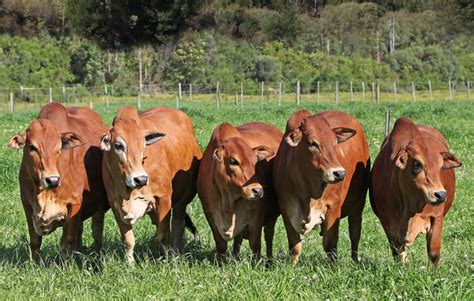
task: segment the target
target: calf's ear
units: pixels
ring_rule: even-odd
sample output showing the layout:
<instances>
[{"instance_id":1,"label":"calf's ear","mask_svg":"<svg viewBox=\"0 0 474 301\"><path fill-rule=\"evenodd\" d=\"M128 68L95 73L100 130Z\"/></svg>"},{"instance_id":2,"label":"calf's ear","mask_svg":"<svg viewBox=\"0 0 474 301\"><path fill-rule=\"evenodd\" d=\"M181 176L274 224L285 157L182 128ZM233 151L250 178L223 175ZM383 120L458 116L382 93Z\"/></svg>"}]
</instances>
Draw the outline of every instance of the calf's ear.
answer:
<instances>
[{"instance_id":1,"label":"calf's ear","mask_svg":"<svg viewBox=\"0 0 474 301\"><path fill-rule=\"evenodd\" d=\"M154 133L150 133L145 136L146 145L150 145L153 144L162 139L166 136L165 135L164 133L156 132L152 132Z\"/></svg>"},{"instance_id":2,"label":"calf's ear","mask_svg":"<svg viewBox=\"0 0 474 301\"><path fill-rule=\"evenodd\" d=\"M357 132L353 129L341 127L339 127L332 129L335 134L336 134L337 139L337 143L341 143L346 141L353 137L356 133Z\"/></svg>"},{"instance_id":3,"label":"calf's ear","mask_svg":"<svg viewBox=\"0 0 474 301\"><path fill-rule=\"evenodd\" d=\"M406 150L401 150L397 155L395 158L395 164L398 168L403 169L405 169L407 164L408 158L408 154Z\"/></svg>"},{"instance_id":4,"label":"calf's ear","mask_svg":"<svg viewBox=\"0 0 474 301\"><path fill-rule=\"evenodd\" d=\"M111 147L111 134L109 133L104 135L101 138L100 149L103 151L110 151Z\"/></svg>"},{"instance_id":5,"label":"calf's ear","mask_svg":"<svg viewBox=\"0 0 474 301\"><path fill-rule=\"evenodd\" d=\"M72 132L61 133L62 149L63 150L67 150L75 148L83 145L85 143L84 142L81 137L77 134Z\"/></svg>"},{"instance_id":6,"label":"calf's ear","mask_svg":"<svg viewBox=\"0 0 474 301\"><path fill-rule=\"evenodd\" d=\"M213 158L218 161L221 162L223 160L225 151L220 147L219 147L215 149L213 153Z\"/></svg>"},{"instance_id":7,"label":"calf's ear","mask_svg":"<svg viewBox=\"0 0 474 301\"><path fill-rule=\"evenodd\" d=\"M441 154L443 158L443 164L442 169L449 169L456 168L462 166L462 163L452 154L448 152L443 152Z\"/></svg>"},{"instance_id":8,"label":"calf's ear","mask_svg":"<svg viewBox=\"0 0 474 301\"><path fill-rule=\"evenodd\" d=\"M13 136L9 139L8 146L15 149L20 149L24 147L26 142L26 134L24 133L20 134L17 134Z\"/></svg>"},{"instance_id":9,"label":"calf's ear","mask_svg":"<svg viewBox=\"0 0 474 301\"><path fill-rule=\"evenodd\" d=\"M294 147L296 147L301 141L302 137L302 133L300 129L298 128L292 131L284 138L286 143L291 146Z\"/></svg>"},{"instance_id":10,"label":"calf's ear","mask_svg":"<svg viewBox=\"0 0 474 301\"><path fill-rule=\"evenodd\" d=\"M254 148L253 149L257 156L257 162L261 161L270 157L274 155L275 153L273 150L266 146L262 145Z\"/></svg>"}]
</instances>

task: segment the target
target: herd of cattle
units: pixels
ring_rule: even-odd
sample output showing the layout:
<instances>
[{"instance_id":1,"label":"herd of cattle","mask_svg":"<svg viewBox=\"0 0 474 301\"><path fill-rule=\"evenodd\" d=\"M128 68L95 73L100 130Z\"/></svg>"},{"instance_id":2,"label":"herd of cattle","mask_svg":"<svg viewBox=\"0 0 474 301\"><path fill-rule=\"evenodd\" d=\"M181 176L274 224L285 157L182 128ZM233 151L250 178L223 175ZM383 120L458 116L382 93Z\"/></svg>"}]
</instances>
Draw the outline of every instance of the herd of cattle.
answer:
<instances>
[{"instance_id":1,"label":"herd of cattle","mask_svg":"<svg viewBox=\"0 0 474 301\"><path fill-rule=\"evenodd\" d=\"M427 247L430 264L437 265L440 257L443 220L453 201L455 192L455 175L453 168L461 166L461 162L449 152L446 140L435 128L415 124L408 118L397 119L393 130L385 139L371 171L369 147L362 127L356 118L343 112L329 111L313 115L308 110L300 110L289 117L284 134L276 127L260 122L251 122L239 126L223 123L216 127L203 155L195 136L192 120L182 111L164 107L152 108L139 114L134 106L120 107L109 130L97 113L87 108L66 108L57 102L44 106L37 119L33 120L25 132L11 137L8 146L23 150L19 176L21 198L27 221L33 260L39 260L42 237L63 226L60 248L69 254L82 246L83 221L92 216L92 232L95 250L101 250L105 212L111 207L125 246L125 260L133 263L135 242L133 224L147 214L157 229L157 237L164 249L183 250L184 232L186 227L198 238L197 230L185 208L198 193L214 238L218 257L223 259L227 250L227 242L233 240L232 254L237 257L243 238L248 239L255 258L260 258L262 228L264 233L267 257L272 257L272 244L276 220L281 214L286 229L292 264L297 264L302 251L301 237L320 224L324 250L332 260L336 258L340 218L348 217L352 259L358 261L358 246L361 234L362 214L368 189L372 208L382 224L395 260L406 261L407 247L422 233L427 233Z\"/></svg>"}]
</instances>

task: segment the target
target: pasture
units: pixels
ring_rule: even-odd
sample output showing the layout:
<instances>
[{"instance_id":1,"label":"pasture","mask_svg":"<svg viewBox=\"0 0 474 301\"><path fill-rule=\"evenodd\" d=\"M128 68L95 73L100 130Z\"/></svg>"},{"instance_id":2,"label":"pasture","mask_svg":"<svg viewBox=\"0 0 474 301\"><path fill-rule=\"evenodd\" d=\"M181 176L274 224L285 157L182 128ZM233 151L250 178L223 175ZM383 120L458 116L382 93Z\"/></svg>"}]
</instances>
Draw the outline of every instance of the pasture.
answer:
<instances>
[{"instance_id":1,"label":"pasture","mask_svg":"<svg viewBox=\"0 0 474 301\"><path fill-rule=\"evenodd\" d=\"M354 264L351 260L346 218L341 225L338 249L339 259L337 263L330 263L323 251L318 228L303 237L303 255L297 267L291 267L284 227L280 217L277 224L274 246L274 260L270 263L264 260L252 265L248 242L244 242L240 260L229 259L227 265L219 266L214 258L214 242L197 197L188 208L188 212L198 228L201 238L201 243L191 242L191 235L186 233L186 255L159 257L155 229L148 218L138 221L134 228L137 241L136 250L137 265L131 267L122 262L123 248L118 229L110 210L106 215L103 257L78 253L74 258L63 263L58 260L60 229L43 239L42 252L44 264L35 266L29 259L27 227L19 196L18 175L21 153L8 148L6 144L10 136L25 129L39 111L0 113L0 234L0 295L2 299L112 299L155 299L168 298L195 299L362 299L474 299L474 213L472 209L474 154L474 103L466 101L447 101L391 103L392 121L401 116L410 116L415 122L435 126L445 135L451 151L465 164L457 170L457 196L445 221L440 269L436 270L429 269L424 237L419 237L409 251L409 262L406 266L393 262L385 235L367 200L364 215L360 248L361 264ZM180 106L193 120L197 137L202 149L206 147L213 128L221 122L226 121L236 124L259 120L284 128L288 117L298 108L287 103L280 107L273 105L262 108L258 100L242 108L225 102L218 111L213 103L183 102ZM355 115L363 125L369 142L373 162L384 137L384 115L388 102L378 105L371 103L322 103L318 106L313 102L303 102L300 107L310 109L313 113L324 110L336 109ZM93 106L102 116L105 123L109 125L118 106L125 103L112 103L108 110L100 104ZM147 101L142 103L142 109L155 105L175 106L174 102ZM85 224L84 242L87 247L91 243L90 220Z\"/></svg>"}]
</instances>

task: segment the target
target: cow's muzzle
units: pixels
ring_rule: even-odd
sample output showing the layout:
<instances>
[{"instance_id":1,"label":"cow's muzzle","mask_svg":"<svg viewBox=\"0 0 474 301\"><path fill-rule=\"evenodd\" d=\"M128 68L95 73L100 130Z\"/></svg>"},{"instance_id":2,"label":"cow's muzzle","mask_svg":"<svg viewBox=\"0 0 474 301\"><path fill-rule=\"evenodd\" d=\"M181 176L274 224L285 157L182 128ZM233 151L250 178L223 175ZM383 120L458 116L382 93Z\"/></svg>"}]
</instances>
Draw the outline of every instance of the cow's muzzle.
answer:
<instances>
[{"instance_id":1,"label":"cow's muzzle","mask_svg":"<svg viewBox=\"0 0 474 301\"><path fill-rule=\"evenodd\" d=\"M323 174L323 179L325 183L332 184L337 183L343 180L345 180L344 179L346 175L346 170L343 168L330 168L328 171Z\"/></svg>"},{"instance_id":2,"label":"cow's muzzle","mask_svg":"<svg viewBox=\"0 0 474 301\"><path fill-rule=\"evenodd\" d=\"M44 178L44 187L47 189L53 189L59 187L61 183L61 178L62 177L54 175L56 176L48 176Z\"/></svg>"}]
</instances>

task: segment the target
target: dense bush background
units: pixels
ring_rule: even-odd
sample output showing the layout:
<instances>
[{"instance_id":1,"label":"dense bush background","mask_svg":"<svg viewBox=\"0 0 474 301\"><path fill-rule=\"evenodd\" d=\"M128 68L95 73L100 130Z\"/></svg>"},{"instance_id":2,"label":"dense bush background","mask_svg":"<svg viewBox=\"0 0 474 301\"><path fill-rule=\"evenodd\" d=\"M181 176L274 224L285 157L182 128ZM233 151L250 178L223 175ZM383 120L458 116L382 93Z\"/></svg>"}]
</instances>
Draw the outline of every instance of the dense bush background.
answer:
<instances>
[{"instance_id":1,"label":"dense bush background","mask_svg":"<svg viewBox=\"0 0 474 301\"><path fill-rule=\"evenodd\" d=\"M65 84L78 84L86 86L113 85L116 91L124 93L135 91L139 85L139 58L141 58L143 84L190 82L198 84L224 82L228 85L238 85L242 82L283 81L292 84L299 80L306 86L314 86L317 81L413 81L422 83L472 80L474 76L474 4L470 1L460 0L438 1L288 1L282 0L134 1L75 0L2 0L0 6L0 86L11 88L21 86L57 86ZM390 33L394 31L395 49L390 51Z\"/></svg>"}]
</instances>

